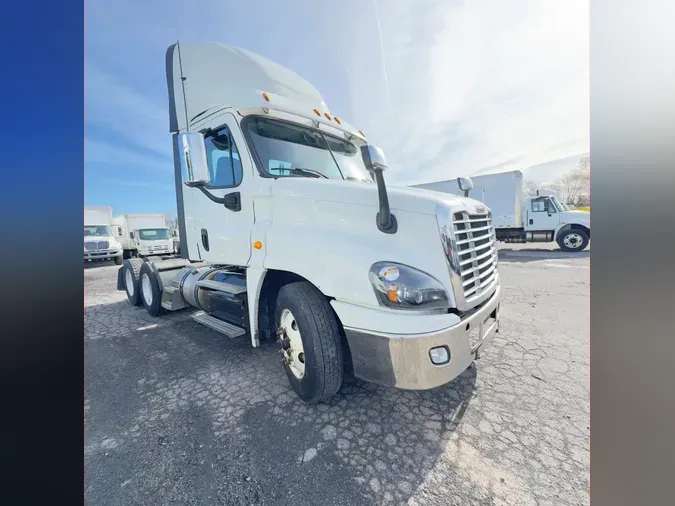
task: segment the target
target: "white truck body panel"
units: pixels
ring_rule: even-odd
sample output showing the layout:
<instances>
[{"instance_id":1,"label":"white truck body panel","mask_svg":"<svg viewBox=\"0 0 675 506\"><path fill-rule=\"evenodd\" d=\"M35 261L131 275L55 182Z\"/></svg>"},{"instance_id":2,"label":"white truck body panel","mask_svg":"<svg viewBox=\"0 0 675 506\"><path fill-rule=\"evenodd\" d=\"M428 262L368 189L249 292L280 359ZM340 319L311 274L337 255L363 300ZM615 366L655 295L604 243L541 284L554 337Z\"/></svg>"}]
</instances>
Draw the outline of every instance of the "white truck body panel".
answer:
<instances>
[{"instance_id":1,"label":"white truck body panel","mask_svg":"<svg viewBox=\"0 0 675 506\"><path fill-rule=\"evenodd\" d=\"M84 225L111 225L113 220L111 207L103 206L86 206L84 209Z\"/></svg>"},{"instance_id":2,"label":"white truck body panel","mask_svg":"<svg viewBox=\"0 0 675 506\"><path fill-rule=\"evenodd\" d=\"M523 212L523 174L519 171L511 171L501 173L472 177L474 188L469 192L469 197L484 203L489 207L492 213L494 228L522 228L524 219ZM456 195L463 195L458 186L457 179L441 181L415 185L412 187L444 192Z\"/></svg>"}]
</instances>

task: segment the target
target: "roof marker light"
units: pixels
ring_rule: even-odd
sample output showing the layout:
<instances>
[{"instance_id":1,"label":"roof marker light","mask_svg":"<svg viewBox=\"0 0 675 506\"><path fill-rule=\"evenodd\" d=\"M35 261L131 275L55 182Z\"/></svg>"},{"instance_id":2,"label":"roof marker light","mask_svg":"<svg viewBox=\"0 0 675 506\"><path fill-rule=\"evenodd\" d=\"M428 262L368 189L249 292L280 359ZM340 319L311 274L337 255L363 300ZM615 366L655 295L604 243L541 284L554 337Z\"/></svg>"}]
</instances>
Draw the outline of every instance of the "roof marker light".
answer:
<instances>
[{"instance_id":1,"label":"roof marker light","mask_svg":"<svg viewBox=\"0 0 675 506\"><path fill-rule=\"evenodd\" d=\"M365 138L365 135L364 131L360 130L359 129L359 133Z\"/></svg>"},{"instance_id":2,"label":"roof marker light","mask_svg":"<svg viewBox=\"0 0 675 506\"><path fill-rule=\"evenodd\" d=\"M263 92L262 95L264 99L268 102L270 102L270 98L269 95L265 92Z\"/></svg>"},{"instance_id":3,"label":"roof marker light","mask_svg":"<svg viewBox=\"0 0 675 506\"><path fill-rule=\"evenodd\" d=\"M321 116L321 112L317 109L315 109L317 108L313 109L314 113L318 116Z\"/></svg>"},{"instance_id":4,"label":"roof marker light","mask_svg":"<svg viewBox=\"0 0 675 506\"><path fill-rule=\"evenodd\" d=\"M339 124L341 124L341 120L337 117L334 117L334 120Z\"/></svg>"},{"instance_id":5,"label":"roof marker light","mask_svg":"<svg viewBox=\"0 0 675 506\"><path fill-rule=\"evenodd\" d=\"M324 113L324 116L329 120L331 120L332 119L330 114L328 113Z\"/></svg>"}]
</instances>

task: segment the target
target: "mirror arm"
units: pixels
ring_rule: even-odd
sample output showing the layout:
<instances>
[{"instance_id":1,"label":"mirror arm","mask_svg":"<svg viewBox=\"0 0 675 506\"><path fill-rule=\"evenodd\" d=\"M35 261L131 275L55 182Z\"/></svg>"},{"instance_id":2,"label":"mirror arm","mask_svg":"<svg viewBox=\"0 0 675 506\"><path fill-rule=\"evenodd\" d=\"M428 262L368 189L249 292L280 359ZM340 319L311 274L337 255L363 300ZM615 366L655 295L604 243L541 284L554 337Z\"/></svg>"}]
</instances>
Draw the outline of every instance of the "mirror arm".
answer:
<instances>
[{"instance_id":1,"label":"mirror arm","mask_svg":"<svg viewBox=\"0 0 675 506\"><path fill-rule=\"evenodd\" d=\"M381 168L373 169L378 189L379 211L376 216L377 226L379 230L385 233L392 234L397 233L397 222L395 216L390 211L388 196Z\"/></svg>"},{"instance_id":2,"label":"mirror arm","mask_svg":"<svg viewBox=\"0 0 675 506\"><path fill-rule=\"evenodd\" d=\"M240 196L239 192L236 192L228 194L223 197L218 197L209 192L203 185L195 185L204 195L212 201L216 203L221 204L230 209L234 211L241 211L241 203Z\"/></svg>"}]
</instances>

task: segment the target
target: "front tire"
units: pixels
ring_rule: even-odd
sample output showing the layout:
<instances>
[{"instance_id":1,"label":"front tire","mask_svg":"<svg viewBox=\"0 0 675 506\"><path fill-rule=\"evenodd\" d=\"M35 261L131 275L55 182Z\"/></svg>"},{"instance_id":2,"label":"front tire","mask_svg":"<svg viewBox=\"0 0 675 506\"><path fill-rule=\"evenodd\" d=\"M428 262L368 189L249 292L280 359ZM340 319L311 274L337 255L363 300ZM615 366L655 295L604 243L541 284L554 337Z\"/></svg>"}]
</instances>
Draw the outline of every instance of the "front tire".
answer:
<instances>
[{"instance_id":1,"label":"front tire","mask_svg":"<svg viewBox=\"0 0 675 506\"><path fill-rule=\"evenodd\" d=\"M148 262L143 262L140 271L140 281L139 285L142 304L151 316L159 316L164 312L164 308L161 306L162 290L159 278L156 272Z\"/></svg>"},{"instance_id":2,"label":"front tire","mask_svg":"<svg viewBox=\"0 0 675 506\"><path fill-rule=\"evenodd\" d=\"M344 374L344 366L339 323L328 301L318 289L308 282L294 282L282 287L278 293L275 318L279 340L282 347L282 355L287 376L292 387L301 399L312 404L327 400L340 390Z\"/></svg>"},{"instance_id":3,"label":"front tire","mask_svg":"<svg viewBox=\"0 0 675 506\"><path fill-rule=\"evenodd\" d=\"M115 265L122 265L123 261L124 260L122 256L116 256L118 257L114 257L114 261Z\"/></svg>"},{"instance_id":4,"label":"front tire","mask_svg":"<svg viewBox=\"0 0 675 506\"><path fill-rule=\"evenodd\" d=\"M563 251L570 252L579 252L584 250L588 244L589 240L588 234L583 229L567 229L558 239L558 244Z\"/></svg>"},{"instance_id":5,"label":"front tire","mask_svg":"<svg viewBox=\"0 0 675 506\"><path fill-rule=\"evenodd\" d=\"M141 299L139 291L140 270L143 263L140 259L128 259L123 262L123 268L122 266L123 274L124 286L129 302L134 306L139 306L141 303Z\"/></svg>"}]
</instances>

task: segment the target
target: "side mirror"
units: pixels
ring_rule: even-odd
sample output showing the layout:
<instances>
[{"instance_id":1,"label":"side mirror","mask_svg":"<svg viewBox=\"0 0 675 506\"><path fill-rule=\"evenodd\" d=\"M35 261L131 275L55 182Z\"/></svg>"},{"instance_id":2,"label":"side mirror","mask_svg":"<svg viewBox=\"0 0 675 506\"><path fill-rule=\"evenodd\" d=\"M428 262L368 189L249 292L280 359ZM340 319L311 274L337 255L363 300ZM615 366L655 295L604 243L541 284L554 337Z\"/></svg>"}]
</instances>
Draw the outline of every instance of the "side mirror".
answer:
<instances>
[{"instance_id":1,"label":"side mirror","mask_svg":"<svg viewBox=\"0 0 675 506\"><path fill-rule=\"evenodd\" d=\"M396 233L397 229L397 222L395 216L391 213L386 186L384 181L383 172L387 167L386 157L381 149L373 145L365 145L360 148L363 161L368 171L374 174L378 190L378 212L376 216L376 223L379 230L385 233L392 234Z\"/></svg>"},{"instance_id":2,"label":"side mirror","mask_svg":"<svg viewBox=\"0 0 675 506\"><path fill-rule=\"evenodd\" d=\"M469 196L469 191L473 188L473 184L471 178L467 177L459 177L457 180L458 185L460 189L460 190L464 192L464 196L467 197Z\"/></svg>"},{"instance_id":3,"label":"side mirror","mask_svg":"<svg viewBox=\"0 0 675 506\"><path fill-rule=\"evenodd\" d=\"M202 187L210 185L210 175L207 160L204 137L201 133L195 132L188 132L180 134L176 134L176 139L182 171L184 178L184 184L189 187Z\"/></svg>"},{"instance_id":4,"label":"side mirror","mask_svg":"<svg viewBox=\"0 0 675 506\"><path fill-rule=\"evenodd\" d=\"M373 145L365 145L361 147L361 153L365 166L369 171L374 172L378 170L384 170L388 167L384 153L381 148Z\"/></svg>"}]
</instances>

